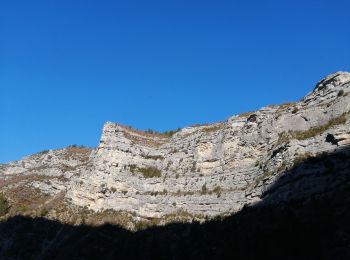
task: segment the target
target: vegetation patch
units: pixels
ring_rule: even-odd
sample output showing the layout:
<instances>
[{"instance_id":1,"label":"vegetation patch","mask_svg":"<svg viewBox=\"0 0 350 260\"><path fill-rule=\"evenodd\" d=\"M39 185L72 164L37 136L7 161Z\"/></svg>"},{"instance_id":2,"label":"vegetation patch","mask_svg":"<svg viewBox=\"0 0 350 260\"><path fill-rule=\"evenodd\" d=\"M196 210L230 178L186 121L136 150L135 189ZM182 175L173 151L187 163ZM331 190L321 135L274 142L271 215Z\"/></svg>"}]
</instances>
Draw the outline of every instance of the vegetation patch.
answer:
<instances>
[{"instance_id":1,"label":"vegetation patch","mask_svg":"<svg viewBox=\"0 0 350 260\"><path fill-rule=\"evenodd\" d=\"M161 177L161 171L158 169L154 167L150 167L146 168L138 168L138 171L143 174L144 177L146 178Z\"/></svg>"},{"instance_id":2,"label":"vegetation patch","mask_svg":"<svg viewBox=\"0 0 350 260\"><path fill-rule=\"evenodd\" d=\"M210 124L206 123L198 123L190 125L190 127L196 127L207 126Z\"/></svg>"},{"instance_id":3,"label":"vegetation patch","mask_svg":"<svg viewBox=\"0 0 350 260\"><path fill-rule=\"evenodd\" d=\"M8 213L10 206L9 208L9 204L5 196L3 195L5 194L0 193L0 217Z\"/></svg>"},{"instance_id":4,"label":"vegetation patch","mask_svg":"<svg viewBox=\"0 0 350 260\"><path fill-rule=\"evenodd\" d=\"M345 95L345 94L344 90L340 90L337 95L339 97L341 97Z\"/></svg>"},{"instance_id":5,"label":"vegetation patch","mask_svg":"<svg viewBox=\"0 0 350 260\"><path fill-rule=\"evenodd\" d=\"M179 128L175 130L171 130L163 132L156 131L152 129L149 129L145 131L145 133L161 137L172 137L173 135L181 130L181 128Z\"/></svg>"},{"instance_id":6,"label":"vegetation patch","mask_svg":"<svg viewBox=\"0 0 350 260\"><path fill-rule=\"evenodd\" d=\"M203 195L207 194L208 190L206 186L206 184L203 184L202 188L201 189L201 195Z\"/></svg>"},{"instance_id":7,"label":"vegetation patch","mask_svg":"<svg viewBox=\"0 0 350 260\"><path fill-rule=\"evenodd\" d=\"M68 172L74 171L79 167L77 166L71 166L66 164L62 164L60 167L60 168L63 173Z\"/></svg>"},{"instance_id":8,"label":"vegetation patch","mask_svg":"<svg viewBox=\"0 0 350 260\"><path fill-rule=\"evenodd\" d=\"M133 142L137 144L144 145L144 146L157 147L161 146L164 142L164 140L157 140L153 138L151 138L155 136L146 133L144 132L136 133L137 135L131 134L127 132L124 132L124 136ZM133 133L135 133L136 132L130 131Z\"/></svg>"},{"instance_id":9,"label":"vegetation patch","mask_svg":"<svg viewBox=\"0 0 350 260\"><path fill-rule=\"evenodd\" d=\"M184 222L190 220L196 219L198 220L205 219L205 215L201 214L193 214L186 211L182 209L179 210L173 213L168 214L161 218L164 220L166 220L167 223L180 222Z\"/></svg>"},{"instance_id":10,"label":"vegetation patch","mask_svg":"<svg viewBox=\"0 0 350 260\"><path fill-rule=\"evenodd\" d=\"M134 164L133 164L129 166L132 173L140 173L146 178L161 177L161 171L155 167L139 167Z\"/></svg>"},{"instance_id":11,"label":"vegetation patch","mask_svg":"<svg viewBox=\"0 0 350 260\"><path fill-rule=\"evenodd\" d=\"M41 151L37 154L39 155L43 155L49 153L49 150L44 150L42 151Z\"/></svg>"},{"instance_id":12,"label":"vegetation patch","mask_svg":"<svg viewBox=\"0 0 350 260\"><path fill-rule=\"evenodd\" d=\"M325 169L325 173L333 174L336 173L336 168L338 164L339 166L339 162L343 162L348 160L349 159L346 155L342 155L338 154L337 156L324 152L320 154L315 156L308 152L307 153L297 156L294 161L294 165L307 164L313 164L317 167L319 167L323 165Z\"/></svg>"},{"instance_id":13,"label":"vegetation patch","mask_svg":"<svg viewBox=\"0 0 350 260\"><path fill-rule=\"evenodd\" d=\"M292 109L292 114L295 114L300 110L296 107L294 107L293 111Z\"/></svg>"},{"instance_id":14,"label":"vegetation patch","mask_svg":"<svg viewBox=\"0 0 350 260\"><path fill-rule=\"evenodd\" d=\"M9 178L4 180L0 180L0 189L21 183L22 184L28 184L28 183L36 181L41 182L45 182L52 179L55 179L55 177L46 176L42 175L35 174L31 174L29 175L14 175ZM32 171L39 170L38 167L30 170L30 172Z\"/></svg>"},{"instance_id":15,"label":"vegetation patch","mask_svg":"<svg viewBox=\"0 0 350 260\"><path fill-rule=\"evenodd\" d=\"M159 218L147 218L135 220L136 214L132 212L117 211L110 209L99 212L92 212L87 209L83 208L76 213L76 217L80 220L77 222L81 222L93 226L100 226L107 223L121 226L128 229L135 230L143 230L150 227L157 225L169 223L183 223L194 220L200 220L205 219L205 215L196 214L192 214L186 211L181 209L172 213L163 216Z\"/></svg>"},{"instance_id":16,"label":"vegetation patch","mask_svg":"<svg viewBox=\"0 0 350 260\"><path fill-rule=\"evenodd\" d=\"M164 158L163 156L159 155L147 155L143 154L140 156L146 159L159 160L163 160Z\"/></svg>"},{"instance_id":17,"label":"vegetation patch","mask_svg":"<svg viewBox=\"0 0 350 260\"><path fill-rule=\"evenodd\" d=\"M77 212L73 213L75 215L76 221L82 223L93 226L100 226L104 224L108 224L119 225L126 228L131 228L129 227L133 225L133 214L129 212L117 211L110 209L98 212L94 212L85 207L81 207Z\"/></svg>"},{"instance_id":18,"label":"vegetation patch","mask_svg":"<svg viewBox=\"0 0 350 260\"><path fill-rule=\"evenodd\" d=\"M220 197L221 196L221 192L222 190L220 186L217 186L211 191L217 195L217 197Z\"/></svg>"},{"instance_id":19,"label":"vegetation patch","mask_svg":"<svg viewBox=\"0 0 350 260\"><path fill-rule=\"evenodd\" d=\"M340 125L346 123L346 114L348 113L345 113L340 116L332 119L327 123L324 125L316 127L310 128L309 130L303 131L292 132L292 137L299 140L303 140L319 135L323 133L327 130L337 125Z\"/></svg>"},{"instance_id":20,"label":"vegetation patch","mask_svg":"<svg viewBox=\"0 0 350 260\"><path fill-rule=\"evenodd\" d=\"M346 117L349 113L350 112L346 112L339 116L330 120L329 122L321 126L313 127L305 131L292 131L280 133L279 136L278 144L280 144L288 141L291 139L305 140L322 134L329 129L333 127L338 125L345 124L346 122Z\"/></svg>"},{"instance_id":21,"label":"vegetation patch","mask_svg":"<svg viewBox=\"0 0 350 260\"><path fill-rule=\"evenodd\" d=\"M214 125L203 128L202 130L207 133L215 132L221 129L222 129L222 125L220 124L218 125Z\"/></svg>"},{"instance_id":22,"label":"vegetation patch","mask_svg":"<svg viewBox=\"0 0 350 260\"><path fill-rule=\"evenodd\" d=\"M254 114L254 112L246 112L241 114L240 113L239 117L247 117L247 118Z\"/></svg>"},{"instance_id":23,"label":"vegetation patch","mask_svg":"<svg viewBox=\"0 0 350 260\"><path fill-rule=\"evenodd\" d=\"M44 215L45 211L44 207L48 208L46 209L56 208L59 203L55 200L54 204L51 208L51 202L52 198L46 194L42 193L39 189L30 187L22 186L11 188L6 191L6 198L4 195L0 195L0 212L0 216L5 214L1 214L2 213L9 213L10 216L19 215L28 215L33 217L42 216ZM9 205L9 201L11 201L11 208Z\"/></svg>"},{"instance_id":24,"label":"vegetation patch","mask_svg":"<svg viewBox=\"0 0 350 260\"><path fill-rule=\"evenodd\" d=\"M167 138L172 137L173 135L181 130L181 128L178 128L174 130L164 131L166 132L161 132L148 128L150 129L145 130L145 131L134 128L132 126L128 126L120 125L119 123L119 126L129 131L130 132L148 137L152 137Z\"/></svg>"},{"instance_id":25,"label":"vegetation patch","mask_svg":"<svg viewBox=\"0 0 350 260\"><path fill-rule=\"evenodd\" d=\"M264 173L256 178L254 182L254 186L256 187L260 182L269 177L273 174L272 173L266 170L265 172L264 170Z\"/></svg>"},{"instance_id":26,"label":"vegetation patch","mask_svg":"<svg viewBox=\"0 0 350 260\"><path fill-rule=\"evenodd\" d=\"M156 196L160 195L164 195L168 194L168 191L165 189L162 190L164 191L151 191L143 193L146 195Z\"/></svg>"},{"instance_id":27,"label":"vegetation patch","mask_svg":"<svg viewBox=\"0 0 350 260\"><path fill-rule=\"evenodd\" d=\"M182 128L179 128L175 130L171 130L160 133L162 135L169 137L171 137L176 133L182 130L180 129Z\"/></svg>"},{"instance_id":28,"label":"vegetation patch","mask_svg":"<svg viewBox=\"0 0 350 260\"><path fill-rule=\"evenodd\" d=\"M282 112L280 111L286 110L291 108L295 108L296 104L295 102L285 102L287 103L283 103L283 104L278 106L277 112Z\"/></svg>"},{"instance_id":29,"label":"vegetation patch","mask_svg":"<svg viewBox=\"0 0 350 260\"><path fill-rule=\"evenodd\" d=\"M312 154L308 152L305 152L307 153L297 155L294 159L293 163L296 165L297 164L299 164L306 161L312 157Z\"/></svg>"},{"instance_id":30,"label":"vegetation patch","mask_svg":"<svg viewBox=\"0 0 350 260\"><path fill-rule=\"evenodd\" d=\"M83 162L83 163L88 161L89 160L89 156L92 150L91 148L86 147L82 145L71 145L66 148L65 149L64 159L66 160L73 159L78 159Z\"/></svg>"}]
</instances>

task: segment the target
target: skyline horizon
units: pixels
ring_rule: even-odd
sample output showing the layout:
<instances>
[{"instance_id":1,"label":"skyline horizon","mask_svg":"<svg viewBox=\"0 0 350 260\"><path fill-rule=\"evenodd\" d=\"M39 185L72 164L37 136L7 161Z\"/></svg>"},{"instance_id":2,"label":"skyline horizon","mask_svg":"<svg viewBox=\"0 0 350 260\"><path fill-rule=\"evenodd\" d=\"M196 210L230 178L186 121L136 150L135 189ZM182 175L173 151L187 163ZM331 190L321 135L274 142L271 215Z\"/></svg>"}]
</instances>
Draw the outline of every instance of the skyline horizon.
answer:
<instances>
[{"instance_id":1,"label":"skyline horizon","mask_svg":"<svg viewBox=\"0 0 350 260\"><path fill-rule=\"evenodd\" d=\"M166 129L162 131L159 131L151 127L142 129L136 127L132 125L126 125L121 122L108 120L103 123L100 128L101 133L96 140L96 145L89 145L78 143L73 143L62 147L58 147L50 148L38 151L30 154L24 155L20 158L9 161L0 161L0 164L5 164L21 160L27 157L44 152L44 151L59 150L64 149L68 147L74 147L78 146L85 147L91 149L95 149L98 147L99 141L101 137L103 128L105 124L112 123L120 125L127 127L131 127L133 129L143 131L152 130L161 133L174 130L187 128L188 127L193 127L197 125L208 125L227 121L230 117L237 116L243 113L251 112L255 112L265 107L277 105L282 105L289 102L298 102L302 100L302 99L313 91L318 83L327 77L334 74L343 72L350 73L350 71L340 70L336 71L328 74L317 80L312 88L300 98L297 100L291 100L279 103L273 104L267 104L258 108L257 110L242 111L242 113L236 114L232 114L223 120L219 120L210 122L195 122L191 124L172 129Z\"/></svg>"},{"instance_id":2,"label":"skyline horizon","mask_svg":"<svg viewBox=\"0 0 350 260\"><path fill-rule=\"evenodd\" d=\"M0 128L0 162L9 162L39 151L77 144L96 147L104 122L117 122L143 130L150 128L161 132L198 123L208 123L223 120L233 115L257 109L270 104L277 104L298 100L308 93L317 82L326 76L337 71L350 71L350 36L347 19L350 2L345 0L325 1L302 1L282 2L277 0L259 1L201 1L197 0L168 2L156 0L148 2L138 0L93 2L64 0L58 1L37 0L33 1L14 0L0 2L0 88L1 92L0 115L2 124Z\"/></svg>"}]
</instances>

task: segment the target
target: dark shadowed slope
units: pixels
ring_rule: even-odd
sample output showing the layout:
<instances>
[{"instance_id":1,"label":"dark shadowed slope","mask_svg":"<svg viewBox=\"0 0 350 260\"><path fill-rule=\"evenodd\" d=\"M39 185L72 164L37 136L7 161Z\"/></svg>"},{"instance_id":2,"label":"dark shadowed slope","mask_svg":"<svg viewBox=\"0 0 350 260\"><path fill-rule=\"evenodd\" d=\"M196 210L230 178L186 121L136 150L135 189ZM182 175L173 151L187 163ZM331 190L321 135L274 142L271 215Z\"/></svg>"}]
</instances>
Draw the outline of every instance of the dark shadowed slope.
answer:
<instances>
[{"instance_id":1,"label":"dark shadowed slope","mask_svg":"<svg viewBox=\"0 0 350 260\"><path fill-rule=\"evenodd\" d=\"M178 224L159 226L136 232L131 232L117 226L107 225L98 227L66 225L43 218L14 217L0 224L0 259L7 259L194 259L334 259L350 259L350 148L345 148L334 153L312 158L305 158L287 172L271 187L266 191L263 202L254 206L245 208L240 212L227 218L204 223ZM279 204L272 204L281 190L287 189L291 194L301 188L312 189L312 195L295 200L288 200L288 196L282 197ZM315 186L314 178L319 180Z\"/></svg>"}]
</instances>

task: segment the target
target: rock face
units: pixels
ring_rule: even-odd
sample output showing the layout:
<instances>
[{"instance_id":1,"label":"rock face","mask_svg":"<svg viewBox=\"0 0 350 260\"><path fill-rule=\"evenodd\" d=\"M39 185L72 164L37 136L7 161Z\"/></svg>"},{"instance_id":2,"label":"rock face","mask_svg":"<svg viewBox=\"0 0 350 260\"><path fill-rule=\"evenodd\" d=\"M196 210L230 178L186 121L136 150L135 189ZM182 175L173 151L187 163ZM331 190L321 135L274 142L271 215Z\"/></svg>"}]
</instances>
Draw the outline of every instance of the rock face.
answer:
<instances>
[{"instance_id":1,"label":"rock face","mask_svg":"<svg viewBox=\"0 0 350 260\"><path fill-rule=\"evenodd\" d=\"M267 203L278 203L298 198L308 198L319 191L315 188L317 183L327 181L324 176L317 175L317 169L295 171L292 177L286 177L282 185L271 189L275 182L300 161L318 156L324 153L330 153L350 144L350 73L339 72L329 76L317 84L314 90L299 102L265 107L253 113L248 113L231 117L226 121L214 124L188 127L180 130L173 134L156 134L139 131L115 123L107 122L104 126L100 144L95 150L75 147L41 153L21 160L0 166L0 188L6 192L17 185L28 185L52 196L63 193L67 204L84 207L94 211L112 210L129 212L138 217L147 218L157 218L182 212L201 218L228 215L238 211L246 205L253 205L268 197ZM300 192L290 193L291 178L309 176L308 187L300 187ZM336 186L337 182L331 184Z\"/></svg>"}]
</instances>

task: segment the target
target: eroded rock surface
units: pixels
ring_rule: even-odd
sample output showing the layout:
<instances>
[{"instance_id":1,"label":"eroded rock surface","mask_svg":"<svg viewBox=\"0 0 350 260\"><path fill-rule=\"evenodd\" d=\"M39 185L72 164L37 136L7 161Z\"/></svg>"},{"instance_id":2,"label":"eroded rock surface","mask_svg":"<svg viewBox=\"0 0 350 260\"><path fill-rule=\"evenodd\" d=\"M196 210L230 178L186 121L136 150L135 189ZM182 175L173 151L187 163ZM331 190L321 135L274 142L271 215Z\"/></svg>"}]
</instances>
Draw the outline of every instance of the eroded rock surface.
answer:
<instances>
[{"instance_id":1,"label":"eroded rock surface","mask_svg":"<svg viewBox=\"0 0 350 260\"><path fill-rule=\"evenodd\" d=\"M314 90L299 102L265 107L255 112L231 117L226 121L215 124L187 127L171 135L153 134L135 130L115 123L107 122L104 126L100 144L96 149L73 147L54 151L50 151L27 157L22 160L0 166L0 188L5 192L21 185L25 185L36 188L50 196L64 195L67 204L87 208L93 211L113 210L130 212L137 217L148 218L157 218L178 212L185 212L199 218L227 215L238 211L246 205L252 205L269 196L267 203L275 203L296 198L306 198L318 192L314 188L316 183L325 181L325 176L317 176L317 169L305 169L292 173L301 176L309 174L310 180L309 187L300 187L300 192L290 193L289 185L294 185L287 176L284 184L265 193L276 181L297 163L308 158L316 157L323 153L331 153L350 144L350 73L339 72L329 76L317 84Z\"/></svg>"}]
</instances>

